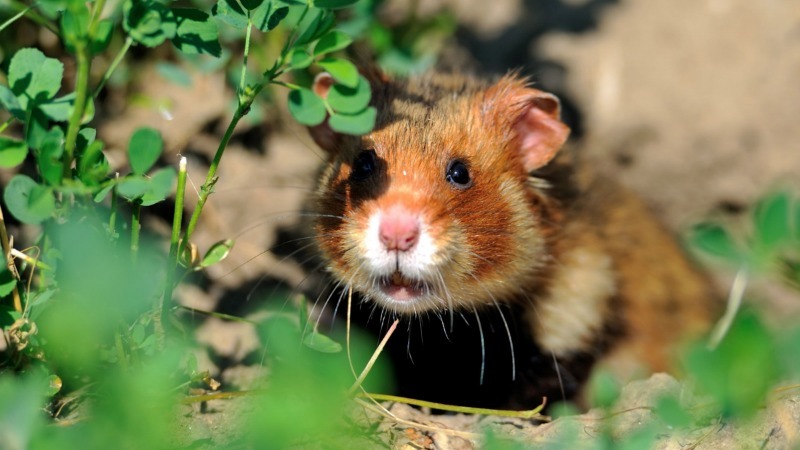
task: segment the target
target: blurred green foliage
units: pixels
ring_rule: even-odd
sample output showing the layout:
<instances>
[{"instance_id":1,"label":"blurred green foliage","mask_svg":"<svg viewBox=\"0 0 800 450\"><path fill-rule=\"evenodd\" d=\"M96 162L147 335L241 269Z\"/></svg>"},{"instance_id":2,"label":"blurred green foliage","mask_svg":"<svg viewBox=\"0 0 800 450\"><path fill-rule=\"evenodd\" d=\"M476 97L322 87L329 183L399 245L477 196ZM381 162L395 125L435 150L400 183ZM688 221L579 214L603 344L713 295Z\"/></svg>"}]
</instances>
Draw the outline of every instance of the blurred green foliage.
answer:
<instances>
[{"instance_id":1,"label":"blurred green foliage","mask_svg":"<svg viewBox=\"0 0 800 450\"><path fill-rule=\"evenodd\" d=\"M337 15L347 15L356 0L220 0L216 2L106 1L49 0L28 4L14 0L0 4L0 36L15 39L0 39L0 166L17 172L3 188L3 216L36 227L31 247L19 249L20 242L9 238L5 221L0 222L0 324L7 345L0 358L0 448L172 448L180 437L176 422L187 388L208 377L198 372L196 359L187 356L193 344L173 322L172 286L183 274L210 266L226 258L235 243L228 238L210 247L202 256L190 239L205 201L213 192L218 164L237 123L249 114L266 86L288 90L290 112L300 123L311 126L327 121L337 132L359 134L371 130L376 117L368 82L343 54L357 37L337 28ZM114 175L93 122L107 84L131 82L136 64L142 59L156 63L159 74L179 85L192 84L191 71L226 71L236 92L235 109L188 225L182 223L183 195L184 172L158 163L166 158L161 133L148 127L133 130L126 150L130 171ZM255 417L243 427L241 440L265 447L288 445L316 433L346 430L345 407L352 406L345 393L354 379L341 345L310 327L304 313L270 319L262 328L271 375L265 392L247 399ZM162 203L175 192L177 205L169 254L162 250L163 240L141 231L141 209ZM334 79L330 98L320 98L308 89L308 74L326 70ZM366 362L374 344L354 337L352 358L359 368ZM41 31L41 41L25 38L31 30ZM386 377L377 367L372 382Z\"/></svg>"}]
</instances>

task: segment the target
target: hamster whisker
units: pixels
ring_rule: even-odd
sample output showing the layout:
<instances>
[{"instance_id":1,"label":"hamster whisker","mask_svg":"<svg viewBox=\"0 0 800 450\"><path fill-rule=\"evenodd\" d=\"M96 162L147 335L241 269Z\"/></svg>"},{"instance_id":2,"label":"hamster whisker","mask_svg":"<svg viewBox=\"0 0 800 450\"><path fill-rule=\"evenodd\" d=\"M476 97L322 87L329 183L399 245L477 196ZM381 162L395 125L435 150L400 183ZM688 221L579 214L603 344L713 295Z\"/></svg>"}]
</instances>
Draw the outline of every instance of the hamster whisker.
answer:
<instances>
[{"instance_id":1,"label":"hamster whisker","mask_svg":"<svg viewBox=\"0 0 800 450\"><path fill-rule=\"evenodd\" d=\"M477 321L479 331L481 346L481 361L480 376L480 380L479 384L482 386L484 382L484 378L486 358L486 352L485 339L481 322L477 309L473 305L473 312L475 317Z\"/></svg>"}]
</instances>

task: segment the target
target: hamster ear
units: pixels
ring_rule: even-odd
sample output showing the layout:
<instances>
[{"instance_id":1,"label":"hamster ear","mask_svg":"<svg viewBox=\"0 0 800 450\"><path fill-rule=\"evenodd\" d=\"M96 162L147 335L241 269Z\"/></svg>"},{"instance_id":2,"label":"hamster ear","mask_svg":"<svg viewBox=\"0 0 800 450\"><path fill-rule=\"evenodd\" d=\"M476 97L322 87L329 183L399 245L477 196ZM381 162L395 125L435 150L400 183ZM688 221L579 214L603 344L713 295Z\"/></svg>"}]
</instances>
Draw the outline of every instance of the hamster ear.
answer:
<instances>
[{"instance_id":1,"label":"hamster ear","mask_svg":"<svg viewBox=\"0 0 800 450\"><path fill-rule=\"evenodd\" d=\"M569 127L560 120L560 103L557 97L551 94L534 89L528 88L520 99L517 120L514 125L514 130L517 134L525 168L529 172L546 165L556 154L566 141L570 132Z\"/></svg>"},{"instance_id":2,"label":"hamster ear","mask_svg":"<svg viewBox=\"0 0 800 450\"><path fill-rule=\"evenodd\" d=\"M333 152L339 145L340 135L333 130L328 123L329 117L326 117L324 121L319 125L308 127L310 134L316 143L324 150L328 152ZM312 90L316 95L324 99L327 98L328 93L335 82L334 78L326 72L318 74L315 78L313 83Z\"/></svg>"}]
</instances>

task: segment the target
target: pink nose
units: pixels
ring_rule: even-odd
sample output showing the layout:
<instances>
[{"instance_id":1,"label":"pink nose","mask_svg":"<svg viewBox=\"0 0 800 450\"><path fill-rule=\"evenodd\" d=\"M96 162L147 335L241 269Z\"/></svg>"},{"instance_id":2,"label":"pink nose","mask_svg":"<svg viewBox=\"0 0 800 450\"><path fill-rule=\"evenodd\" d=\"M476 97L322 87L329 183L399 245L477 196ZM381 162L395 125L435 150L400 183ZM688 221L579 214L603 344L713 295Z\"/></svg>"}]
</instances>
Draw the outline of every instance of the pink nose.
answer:
<instances>
[{"instance_id":1,"label":"pink nose","mask_svg":"<svg viewBox=\"0 0 800 450\"><path fill-rule=\"evenodd\" d=\"M418 241L420 228L418 218L403 208L397 207L390 209L383 214L379 228L379 236L381 241L387 250L407 251L413 248Z\"/></svg>"}]
</instances>

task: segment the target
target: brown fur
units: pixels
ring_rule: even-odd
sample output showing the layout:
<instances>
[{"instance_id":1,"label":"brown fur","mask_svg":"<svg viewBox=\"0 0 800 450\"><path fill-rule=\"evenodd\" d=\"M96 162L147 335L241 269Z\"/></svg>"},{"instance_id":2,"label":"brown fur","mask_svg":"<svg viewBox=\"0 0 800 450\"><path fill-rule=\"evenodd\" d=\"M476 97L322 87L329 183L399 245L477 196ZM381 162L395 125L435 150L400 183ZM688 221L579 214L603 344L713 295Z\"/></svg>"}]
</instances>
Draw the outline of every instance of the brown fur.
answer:
<instances>
[{"instance_id":1,"label":"brown fur","mask_svg":"<svg viewBox=\"0 0 800 450\"><path fill-rule=\"evenodd\" d=\"M491 85L461 76L433 74L423 78L401 81L373 80L373 103L380 111L375 131L363 137L337 136L323 125L311 130L316 139L328 151L329 161L318 187L318 211L325 215L316 222L320 248L334 277L362 292L372 281L359 269L363 263L359 248L370 211L398 204L422 215L441 251L435 255L444 286L438 294L447 301L427 301L396 313L407 314L451 309L469 311L496 307L496 302L520 306L534 342L545 352L564 360L584 354L626 376L642 371L670 370L672 350L682 337L703 332L712 320L712 294L706 279L693 268L669 234L657 223L638 199L609 180L584 176L577 179L573 165L561 158L551 161L566 137L567 128L558 121L558 102L554 97L531 88L516 76L508 76ZM378 156L379 174L363 184L353 185L348 179L355 156L364 149L374 149ZM445 168L454 157L467 162L474 184L466 190L455 189L444 180ZM318 93L325 94L324 83Z\"/></svg>"}]
</instances>

